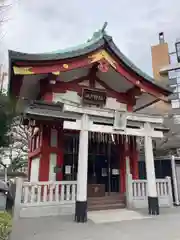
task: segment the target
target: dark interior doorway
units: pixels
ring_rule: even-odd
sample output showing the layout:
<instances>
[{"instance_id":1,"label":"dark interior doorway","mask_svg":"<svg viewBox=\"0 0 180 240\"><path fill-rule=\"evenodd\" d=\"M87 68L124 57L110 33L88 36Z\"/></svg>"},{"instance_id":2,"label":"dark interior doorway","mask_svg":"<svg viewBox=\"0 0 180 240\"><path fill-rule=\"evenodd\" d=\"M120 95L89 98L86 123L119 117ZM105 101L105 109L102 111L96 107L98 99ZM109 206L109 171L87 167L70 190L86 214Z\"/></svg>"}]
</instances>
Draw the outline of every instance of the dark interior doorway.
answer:
<instances>
[{"instance_id":1,"label":"dark interior doorway","mask_svg":"<svg viewBox=\"0 0 180 240\"><path fill-rule=\"evenodd\" d=\"M114 142L110 134L106 134L100 135L96 133L92 133L89 137L88 165L88 185L96 184L99 185L103 185L106 193L109 195L114 192L119 192L119 183L120 179L119 174L120 163L119 158L117 142ZM65 134L64 162L63 173L63 180L77 180L78 161L79 139L79 133Z\"/></svg>"}]
</instances>

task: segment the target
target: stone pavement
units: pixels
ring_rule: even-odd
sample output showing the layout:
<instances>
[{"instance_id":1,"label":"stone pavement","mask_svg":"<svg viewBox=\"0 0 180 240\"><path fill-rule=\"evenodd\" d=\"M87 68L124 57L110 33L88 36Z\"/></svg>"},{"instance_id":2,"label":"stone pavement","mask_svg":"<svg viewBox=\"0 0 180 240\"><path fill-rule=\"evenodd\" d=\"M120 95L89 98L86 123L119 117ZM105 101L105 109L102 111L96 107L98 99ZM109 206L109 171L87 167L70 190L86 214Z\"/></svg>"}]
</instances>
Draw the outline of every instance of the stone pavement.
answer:
<instances>
[{"instance_id":1,"label":"stone pavement","mask_svg":"<svg viewBox=\"0 0 180 240\"><path fill-rule=\"evenodd\" d=\"M88 212L88 219L97 224L104 223L109 223L125 221L129 220L133 220L149 218L151 216L147 216L144 214L139 212L126 209L111 209L113 210L108 210L94 211Z\"/></svg>"},{"instance_id":2,"label":"stone pavement","mask_svg":"<svg viewBox=\"0 0 180 240\"><path fill-rule=\"evenodd\" d=\"M71 216L61 217L48 217L32 219L22 219L14 224L11 240L54 240L58 239L71 240L107 240L111 239L113 240L117 239L124 240L161 240L159 239L168 240L180 240L180 207L176 208L170 209L165 209L161 210L161 215L150 218L132 220L116 222L96 224L91 221L85 224L78 224L73 222L73 218ZM147 217L146 210L139 213Z\"/></svg>"}]
</instances>

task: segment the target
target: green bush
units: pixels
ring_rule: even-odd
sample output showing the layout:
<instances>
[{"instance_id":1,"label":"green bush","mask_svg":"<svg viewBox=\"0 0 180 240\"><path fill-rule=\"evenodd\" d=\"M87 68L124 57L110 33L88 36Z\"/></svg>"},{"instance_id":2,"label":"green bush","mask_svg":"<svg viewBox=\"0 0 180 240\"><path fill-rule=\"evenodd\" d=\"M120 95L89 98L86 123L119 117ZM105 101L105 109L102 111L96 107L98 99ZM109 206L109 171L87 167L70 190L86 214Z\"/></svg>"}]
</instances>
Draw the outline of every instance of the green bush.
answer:
<instances>
[{"instance_id":1,"label":"green bush","mask_svg":"<svg viewBox=\"0 0 180 240\"><path fill-rule=\"evenodd\" d=\"M7 240L10 234L12 227L12 217L9 213L4 211L5 212L0 211L0 240Z\"/></svg>"}]
</instances>

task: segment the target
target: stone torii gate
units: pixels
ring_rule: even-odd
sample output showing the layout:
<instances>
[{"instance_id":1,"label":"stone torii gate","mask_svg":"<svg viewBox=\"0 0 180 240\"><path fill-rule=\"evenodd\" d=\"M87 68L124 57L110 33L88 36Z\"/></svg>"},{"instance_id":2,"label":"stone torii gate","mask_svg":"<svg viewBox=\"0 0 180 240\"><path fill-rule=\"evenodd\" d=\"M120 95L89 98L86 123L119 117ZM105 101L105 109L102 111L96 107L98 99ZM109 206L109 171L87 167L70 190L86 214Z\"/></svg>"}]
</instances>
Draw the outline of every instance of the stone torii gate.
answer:
<instances>
[{"instance_id":1,"label":"stone torii gate","mask_svg":"<svg viewBox=\"0 0 180 240\"><path fill-rule=\"evenodd\" d=\"M116 111L111 109L101 109L94 107L86 107L64 101L57 104L52 103L47 105L41 102L35 102L26 108L24 118L32 119L36 119L36 117L50 117L58 120L63 120L63 129L79 130L80 132L78 163L77 186L77 192L75 216L75 220L78 222L87 222L87 180L88 158L88 132L94 132L107 133L112 134L128 135L140 137L144 137L145 156L148 188L148 198L149 214L155 215L159 215L159 208L156 185L153 150L152 138L162 138L164 129L163 124L163 118L160 116L149 115L134 113ZM46 108L42 108L44 104Z\"/></svg>"}]
</instances>

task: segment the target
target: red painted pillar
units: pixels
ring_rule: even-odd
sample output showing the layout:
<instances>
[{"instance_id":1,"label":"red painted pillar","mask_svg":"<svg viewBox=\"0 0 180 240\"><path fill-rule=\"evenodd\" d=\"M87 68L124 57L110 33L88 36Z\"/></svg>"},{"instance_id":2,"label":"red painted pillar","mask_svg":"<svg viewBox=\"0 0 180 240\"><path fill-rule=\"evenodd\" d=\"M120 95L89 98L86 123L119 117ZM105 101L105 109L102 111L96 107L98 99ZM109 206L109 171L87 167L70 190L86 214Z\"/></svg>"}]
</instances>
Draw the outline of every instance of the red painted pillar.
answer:
<instances>
[{"instance_id":1,"label":"red painted pillar","mask_svg":"<svg viewBox=\"0 0 180 240\"><path fill-rule=\"evenodd\" d=\"M58 149L57 162L57 166L61 168L61 171L58 172L56 176L57 181L59 181L63 180L63 172L62 172L64 161L64 138L63 123L62 125L58 131Z\"/></svg>"},{"instance_id":2,"label":"red painted pillar","mask_svg":"<svg viewBox=\"0 0 180 240\"><path fill-rule=\"evenodd\" d=\"M130 169L133 179L138 179L139 177L138 161L139 153L137 148L136 137L132 136L127 136L129 137L123 136L121 136L120 139L121 139L119 147L120 155L120 191L121 193L125 193L126 189L126 157L129 156L130 162Z\"/></svg>"},{"instance_id":3,"label":"red painted pillar","mask_svg":"<svg viewBox=\"0 0 180 240\"><path fill-rule=\"evenodd\" d=\"M39 181L48 181L49 179L49 172L50 154L51 153L50 150L51 150L50 146L51 126L45 125L43 125L42 128L42 133L40 141L41 148L41 152L39 170ZM53 95L50 87L48 84L48 90L43 97L42 97L45 102L52 103L53 97ZM46 87L43 87L43 91L47 90L46 89ZM42 92L42 89L41 90Z\"/></svg>"},{"instance_id":4,"label":"red painted pillar","mask_svg":"<svg viewBox=\"0 0 180 240\"><path fill-rule=\"evenodd\" d=\"M42 139L42 144L41 153L39 169L39 181L48 181L49 179L49 164L50 152L49 153L50 146L49 148L50 142L50 128L47 126L43 126Z\"/></svg>"},{"instance_id":5,"label":"red painted pillar","mask_svg":"<svg viewBox=\"0 0 180 240\"><path fill-rule=\"evenodd\" d=\"M130 173L132 174L132 178L134 179L133 172L134 165L133 167L134 163L134 151L133 140L133 136L130 136L129 139L129 149L130 149L129 153L130 167Z\"/></svg>"},{"instance_id":6,"label":"red painted pillar","mask_svg":"<svg viewBox=\"0 0 180 240\"><path fill-rule=\"evenodd\" d=\"M135 136L131 136L130 139L130 165L132 177L134 179L138 179L139 175L138 162L139 153L137 147L136 138Z\"/></svg>"},{"instance_id":7,"label":"red painted pillar","mask_svg":"<svg viewBox=\"0 0 180 240\"><path fill-rule=\"evenodd\" d=\"M139 174L138 163L139 154L136 138L136 136L133 136L133 157L132 161L133 159L132 164L133 168L132 175L133 179L137 179L139 178Z\"/></svg>"},{"instance_id":8,"label":"red painted pillar","mask_svg":"<svg viewBox=\"0 0 180 240\"><path fill-rule=\"evenodd\" d=\"M31 167L32 157L31 159L30 155L32 148L32 142L31 137L29 137L28 142L28 180L30 181Z\"/></svg>"},{"instance_id":9,"label":"red painted pillar","mask_svg":"<svg viewBox=\"0 0 180 240\"><path fill-rule=\"evenodd\" d=\"M52 99L53 101L52 97L53 99L52 92L47 92L43 97L43 99L45 102L52 103Z\"/></svg>"},{"instance_id":10,"label":"red painted pillar","mask_svg":"<svg viewBox=\"0 0 180 240\"><path fill-rule=\"evenodd\" d=\"M32 158L29 157L28 160L28 179L30 182L31 169Z\"/></svg>"},{"instance_id":11,"label":"red painted pillar","mask_svg":"<svg viewBox=\"0 0 180 240\"><path fill-rule=\"evenodd\" d=\"M120 154L120 193L125 193L126 185L126 181L125 183L126 179L126 140L125 136L121 135L120 138L119 150Z\"/></svg>"}]
</instances>

